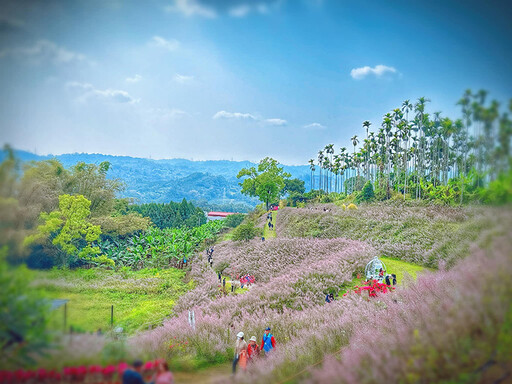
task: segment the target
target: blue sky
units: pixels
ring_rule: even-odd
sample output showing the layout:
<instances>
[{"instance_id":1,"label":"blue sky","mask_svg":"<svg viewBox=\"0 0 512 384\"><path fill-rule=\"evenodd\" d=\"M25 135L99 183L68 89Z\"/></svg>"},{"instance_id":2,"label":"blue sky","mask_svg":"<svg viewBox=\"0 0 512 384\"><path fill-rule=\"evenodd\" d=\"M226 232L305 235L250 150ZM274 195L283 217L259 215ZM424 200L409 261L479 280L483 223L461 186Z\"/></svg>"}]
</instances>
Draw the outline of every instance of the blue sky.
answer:
<instances>
[{"instance_id":1,"label":"blue sky","mask_svg":"<svg viewBox=\"0 0 512 384\"><path fill-rule=\"evenodd\" d=\"M460 115L455 104L466 88L488 90L491 98L504 102L512 96L512 28L510 8L505 1L385 1L283 0L239 1L175 0L138 2L89 0L73 1L18 1L3 1L0 19L0 130L2 143L41 154L83 152L158 158L258 160L268 155L286 164L304 164L327 143L350 147L349 138L353 135L365 135L360 123L369 119L377 129L383 114L400 105L403 100L425 96L432 100L428 108L454 118Z\"/></svg>"}]
</instances>

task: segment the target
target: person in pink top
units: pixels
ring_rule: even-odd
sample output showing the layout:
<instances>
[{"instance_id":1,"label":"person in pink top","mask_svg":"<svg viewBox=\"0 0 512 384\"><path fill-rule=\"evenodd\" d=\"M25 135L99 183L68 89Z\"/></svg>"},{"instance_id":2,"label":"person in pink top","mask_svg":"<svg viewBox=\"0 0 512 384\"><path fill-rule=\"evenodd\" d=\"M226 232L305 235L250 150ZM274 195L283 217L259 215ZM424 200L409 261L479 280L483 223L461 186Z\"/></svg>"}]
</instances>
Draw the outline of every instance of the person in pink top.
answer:
<instances>
[{"instance_id":1,"label":"person in pink top","mask_svg":"<svg viewBox=\"0 0 512 384\"><path fill-rule=\"evenodd\" d=\"M174 384L174 379L172 374L169 369L169 367L166 361L165 360L161 360L158 364L156 373L155 378L153 382L155 384Z\"/></svg>"}]
</instances>

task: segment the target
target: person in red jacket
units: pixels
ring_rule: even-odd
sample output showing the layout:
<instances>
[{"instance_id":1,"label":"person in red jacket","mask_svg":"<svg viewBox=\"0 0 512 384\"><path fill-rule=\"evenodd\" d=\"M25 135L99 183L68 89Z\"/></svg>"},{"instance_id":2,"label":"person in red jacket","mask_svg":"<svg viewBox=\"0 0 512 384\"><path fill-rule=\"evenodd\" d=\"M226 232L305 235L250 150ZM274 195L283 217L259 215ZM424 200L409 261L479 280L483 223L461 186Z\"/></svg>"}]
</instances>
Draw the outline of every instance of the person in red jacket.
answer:
<instances>
[{"instance_id":1,"label":"person in red jacket","mask_svg":"<svg viewBox=\"0 0 512 384\"><path fill-rule=\"evenodd\" d=\"M248 345L248 354L249 360L251 360L259 356L261 350L257 343L257 340L255 336L252 336Z\"/></svg>"},{"instance_id":2,"label":"person in red jacket","mask_svg":"<svg viewBox=\"0 0 512 384\"><path fill-rule=\"evenodd\" d=\"M260 349L265 351L265 354L267 354L271 351L276 347L276 345L274 337L270 332L270 327L267 327L263 336L261 345Z\"/></svg>"}]
</instances>

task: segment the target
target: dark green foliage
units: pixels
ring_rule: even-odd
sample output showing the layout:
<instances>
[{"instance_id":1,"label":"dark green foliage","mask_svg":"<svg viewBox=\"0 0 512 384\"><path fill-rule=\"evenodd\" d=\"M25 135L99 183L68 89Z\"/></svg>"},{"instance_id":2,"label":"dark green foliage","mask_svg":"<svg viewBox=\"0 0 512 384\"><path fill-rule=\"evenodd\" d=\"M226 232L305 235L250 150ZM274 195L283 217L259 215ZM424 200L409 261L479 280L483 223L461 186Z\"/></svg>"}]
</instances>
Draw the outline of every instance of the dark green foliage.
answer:
<instances>
[{"instance_id":1,"label":"dark green foliage","mask_svg":"<svg viewBox=\"0 0 512 384\"><path fill-rule=\"evenodd\" d=\"M244 219L246 215L239 213L240 214L235 214L227 216L227 217L224 221L224 225L227 227L234 228L240 225Z\"/></svg>"},{"instance_id":2,"label":"dark green foliage","mask_svg":"<svg viewBox=\"0 0 512 384\"><path fill-rule=\"evenodd\" d=\"M375 196L372 183L369 181L367 181L363 188L361 192L357 195L356 200L357 203L365 202L369 202L373 200Z\"/></svg>"},{"instance_id":3,"label":"dark green foliage","mask_svg":"<svg viewBox=\"0 0 512 384\"><path fill-rule=\"evenodd\" d=\"M283 191L286 194L292 194L299 195L304 193L305 191L305 182L302 180L295 178L293 179L286 179L284 180L285 184L285 187Z\"/></svg>"},{"instance_id":4,"label":"dark green foliage","mask_svg":"<svg viewBox=\"0 0 512 384\"><path fill-rule=\"evenodd\" d=\"M154 225L161 229L166 228L196 227L206 223L206 218L204 212L199 208L183 199L181 203L170 202L168 203L153 203L138 205L132 205L128 207L129 211L138 213L143 216L150 218Z\"/></svg>"}]
</instances>

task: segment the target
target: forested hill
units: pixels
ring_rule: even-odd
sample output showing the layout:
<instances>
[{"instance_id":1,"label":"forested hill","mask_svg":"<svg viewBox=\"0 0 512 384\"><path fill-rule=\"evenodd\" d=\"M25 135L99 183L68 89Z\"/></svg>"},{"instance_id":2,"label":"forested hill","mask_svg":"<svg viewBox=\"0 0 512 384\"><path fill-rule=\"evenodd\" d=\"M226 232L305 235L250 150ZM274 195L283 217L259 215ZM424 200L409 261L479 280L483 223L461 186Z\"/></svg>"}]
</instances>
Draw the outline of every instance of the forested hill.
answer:
<instances>
[{"instance_id":1,"label":"forested hill","mask_svg":"<svg viewBox=\"0 0 512 384\"><path fill-rule=\"evenodd\" d=\"M257 200L249 198L241 194L236 175L241 168L255 166L255 164L248 161L230 161L226 160L212 161L194 161L183 159L174 159L156 160L123 156L116 156L97 154L66 154L54 156L41 156L28 152L17 150L15 155L23 161L42 160L57 158L67 168L79 162L98 164L104 161L110 162L111 168L108 173L108 178L118 178L124 181L126 187L119 197L128 197L135 198L138 203L180 201L184 198L195 202L204 207L229 209L231 204L233 210L241 211L255 205ZM284 166L285 171L289 172L294 177L304 180L308 190L310 182L310 173L309 166ZM6 153L1 151L1 161Z\"/></svg>"}]
</instances>

